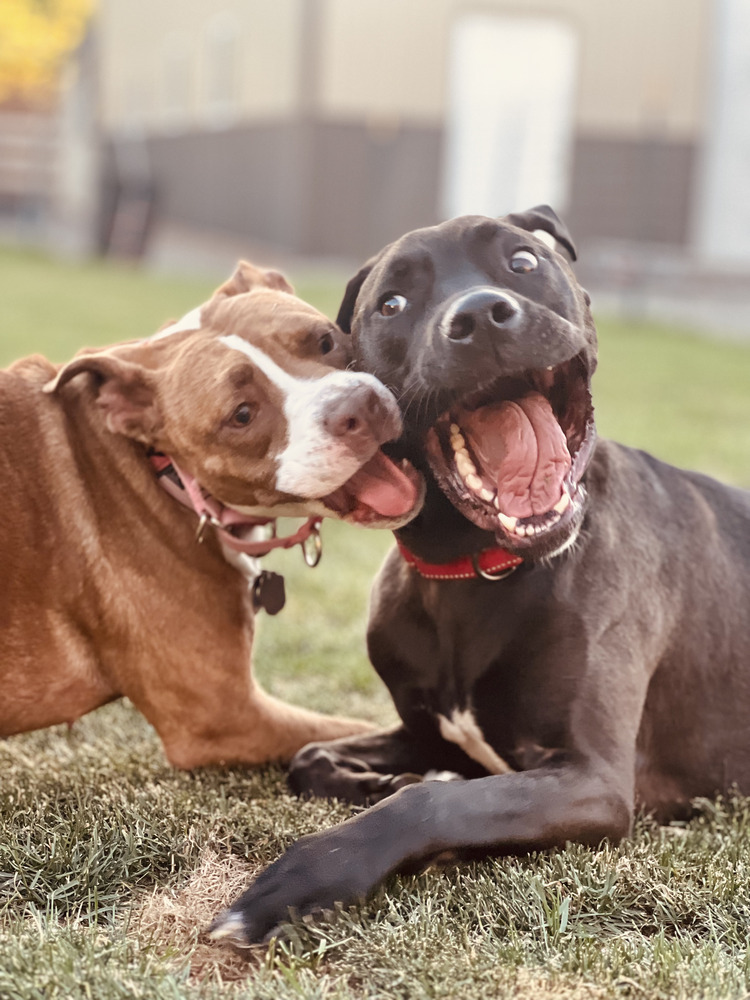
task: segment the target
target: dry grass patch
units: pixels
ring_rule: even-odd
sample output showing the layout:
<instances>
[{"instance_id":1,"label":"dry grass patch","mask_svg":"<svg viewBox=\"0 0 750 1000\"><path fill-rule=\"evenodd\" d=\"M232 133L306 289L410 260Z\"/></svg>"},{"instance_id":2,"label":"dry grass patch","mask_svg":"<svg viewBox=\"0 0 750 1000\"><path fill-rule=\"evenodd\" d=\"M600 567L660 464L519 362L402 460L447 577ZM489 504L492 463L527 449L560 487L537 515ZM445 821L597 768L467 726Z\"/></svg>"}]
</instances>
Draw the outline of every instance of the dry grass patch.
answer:
<instances>
[{"instance_id":1,"label":"dry grass patch","mask_svg":"<svg viewBox=\"0 0 750 1000\"><path fill-rule=\"evenodd\" d=\"M221 856L210 847L203 851L198 864L183 886L153 890L136 905L128 920L130 934L134 934L141 946L152 948L181 971L188 964L190 978L195 980L214 979L221 982L235 982L246 978L251 968L247 958L226 947L220 947L207 941L204 933L213 918L245 889L260 868L234 855Z\"/></svg>"}]
</instances>

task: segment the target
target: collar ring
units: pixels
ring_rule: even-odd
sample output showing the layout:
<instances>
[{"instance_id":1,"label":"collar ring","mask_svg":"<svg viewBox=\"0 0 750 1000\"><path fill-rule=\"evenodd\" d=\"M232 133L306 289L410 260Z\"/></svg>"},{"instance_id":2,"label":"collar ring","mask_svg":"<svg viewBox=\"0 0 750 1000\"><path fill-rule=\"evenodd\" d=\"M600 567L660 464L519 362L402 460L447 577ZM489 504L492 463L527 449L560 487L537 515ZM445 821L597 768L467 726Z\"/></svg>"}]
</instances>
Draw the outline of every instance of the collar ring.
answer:
<instances>
[{"instance_id":1,"label":"collar ring","mask_svg":"<svg viewBox=\"0 0 750 1000\"><path fill-rule=\"evenodd\" d=\"M479 554L474 553L471 557L471 562L477 576L491 582L496 582L504 579L511 575L519 566L513 565L498 572L489 571L482 569L479 563Z\"/></svg>"}]
</instances>

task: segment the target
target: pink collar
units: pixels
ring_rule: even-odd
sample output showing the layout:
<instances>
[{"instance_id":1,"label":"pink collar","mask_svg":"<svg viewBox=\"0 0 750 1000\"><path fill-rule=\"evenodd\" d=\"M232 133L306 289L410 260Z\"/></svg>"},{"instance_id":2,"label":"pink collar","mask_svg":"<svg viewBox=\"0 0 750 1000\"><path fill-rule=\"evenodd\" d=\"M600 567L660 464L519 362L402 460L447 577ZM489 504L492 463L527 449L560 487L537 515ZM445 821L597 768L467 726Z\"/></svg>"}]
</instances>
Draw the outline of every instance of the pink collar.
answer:
<instances>
[{"instance_id":1,"label":"pink collar","mask_svg":"<svg viewBox=\"0 0 750 1000\"><path fill-rule=\"evenodd\" d=\"M298 544L302 546L305 562L310 566L317 566L321 556L320 525L322 518L318 517L309 518L293 535L277 538L275 532L276 520L271 518L255 518L232 509L204 490L193 476L183 470L167 455L157 452L149 452L149 459L161 486L184 506L194 510L199 518L196 539L202 541L206 526L210 525L216 529L222 543L235 551L254 557L263 557L276 548L290 548ZM233 528L272 525L272 537L259 540L247 540L237 537L233 532Z\"/></svg>"},{"instance_id":2,"label":"pink collar","mask_svg":"<svg viewBox=\"0 0 750 1000\"><path fill-rule=\"evenodd\" d=\"M491 581L501 580L510 575L523 561L522 557L501 548L490 548L471 555L465 556L448 563L433 564L419 558L397 539L397 545L404 560L426 579L437 580L463 580L481 578Z\"/></svg>"}]
</instances>

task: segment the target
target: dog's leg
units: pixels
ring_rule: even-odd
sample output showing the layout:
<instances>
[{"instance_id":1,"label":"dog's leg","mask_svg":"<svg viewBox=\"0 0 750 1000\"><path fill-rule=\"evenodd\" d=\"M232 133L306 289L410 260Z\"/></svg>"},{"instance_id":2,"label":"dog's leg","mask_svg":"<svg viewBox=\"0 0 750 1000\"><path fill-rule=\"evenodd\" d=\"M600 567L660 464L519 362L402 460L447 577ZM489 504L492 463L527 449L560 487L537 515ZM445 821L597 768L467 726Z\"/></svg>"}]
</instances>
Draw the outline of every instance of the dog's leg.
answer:
<instances>
[{"instance_id":1,"label":"dog's leg","mask_svg":"<svg viewBox=\"0 0 750 1000\"><path fill-rule=\"evenodd\" d=\"M363 899L390 874L439 855L478 849L500 852L526 852L563 844L569 839L594 846L606 837L618 840L628 832L632 813L632 790L621 774L571 765L522 773L486 777L464 782L426 782L406 787L390 798L334 828L300 839L276 862L263 872L242 897L213 924L213 937L228 938L241 945L261 938L288 918L290 908L302 915Z\"/></svg>"},{"instance_id":2,"label":"dog's leg","mask_svg":"<svg viewBox=\"0 0 750 1000\"><path fill-rule=\"evenodd\" d=\"M553 645L551 653L523 663L524 677L534 684L543 705L556 690L558 714L569 720L562 745L529 770L450 782L426 781L409 785L343 824L295 842L281 858L268 868L215 926L216 934L243 943L260 938L288 917L290 907L301 915L332 907L337 901L347 905L367 896L387 876L445 854L522 853L563 845L569 841L592 845L607 837L617 841L629 831L634 804L636 742L649 676L642 663L622 657L632 646L632 628L614 627L590 649L578 633ZM569 673L560 685L559 663L570 664L580 663L573 684ZM525 720L530 738L545 725L532 711ZM590 724L594 706L598 724Z\"/></svg>"},{"instance_id":3,"label":"dog's leg","mask_svg":"<svg viewBox=\"0 0 750 1000\"><path fill-rule=\"evenodd\" d=\"M249 628L223 628L221 649L208 648L199 621L191 628L192 619L186 616L181 628L181 642L178 649L166 652L163 645L138 658L138 672L130 671L121 690L149 720L161 738L167 758L174 766L186 769L215 764L258 764L270 761L288 762L297 751L312 741L330 740L365 732L374 727L360 720L325 715L284 702L265 692L253 678L250 663L252 635ZM186 648L195 650L195 658L187 663L177 655Z\"/></svg>"},{"instance_id":4,"label":"dog's leg","mask_svg":"<svg viewBox=\"0 0 750 1000\"><path fill-rule=\"evenodd\" d=\"M248 691L228 693L223 704L214 704L183 718L183 724L161 735L167 757L174 766L187 769L216 764L258 764L270 761L288 762L299 749L314 740L329 740L364 732L371 728L369 723L343 717L327 716L279 700L265 692L253 682Z\"/></svg>"},{"instance_id":5,"label":"dog's leg","mask_svg":"<svg viewBox=\"0 0 750 1000\"><path fill-rule=\"evenodd\" d=\"M293 791L300 795L343 799L358 805L373 805L407 785L421 781L429 771L455 772L457 776L469 777L477 771L477 765L456 747L439 738L430 739L428 734L415 735L403 726L324 743L311 743L293 757L289 771L289 783Z\"/></svg>"}]
</instances>

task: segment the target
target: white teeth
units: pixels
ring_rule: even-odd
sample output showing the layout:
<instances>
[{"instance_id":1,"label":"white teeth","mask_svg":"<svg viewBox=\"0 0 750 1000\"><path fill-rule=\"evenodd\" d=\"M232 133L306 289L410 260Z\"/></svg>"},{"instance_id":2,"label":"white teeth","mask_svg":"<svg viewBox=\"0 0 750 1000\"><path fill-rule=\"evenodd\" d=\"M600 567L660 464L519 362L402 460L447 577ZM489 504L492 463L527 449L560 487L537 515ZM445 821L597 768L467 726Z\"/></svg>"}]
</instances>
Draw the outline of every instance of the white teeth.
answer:
<instances>
[{"instance_id":1,"label":"white teeth","mask_svg":"<svg viewBox=\"0 0 750 1000\"><path fill-rule=\"evenodd\" d=\"M509 532L514 533L516 529L518 518L505 515L504 513L500 512L498 514L498 519L502 526Z\"/></svg>"},{"instance_id":2,"label":"white teeth","mask_svg":"<svg viewBox=\"0 0 750 1000\"><path fill-rule=\"evenodd\" d=\"M465 480L468 475L476 475L476 469L468 454L465 450L460 450L455 453L456 465L461 476Z\"/></svg>"},{"instance_id":3,"label":"white teeth","mask_svg":"<svg viewBox=\"0 0 750 1000\"><path fill-rule=\"evenodd\" d=\"M565 510L570 506L571 500L570 496L565 490L562 496L558 503L554 505L553 510L560 514L564 513Z\"/></svg>"},{"instance_id":4,"label":"white teeth","mask_svg":"<svg viewBox=\"0 0 750 1000\"><path fill-rule=\"evenodd\" d=\"M534 524L520 524L518 518L509 516L499 510L498 496L494 496L494 503L498 510L497 518L504 529L517 537L524 538L534 538L538 535L542 535L560 521L563 513L572 502L570 497L566 492L554 509L543 516L542 523Z\"/></svg>"},{"instance_id":5,"label":"white teeth","mask_svg":"<svg viewBox=\"0 0 750 1000\"><path fill-rule=\"evenodd\" d=\"M455 423L450 423L450 441L452 449L457 453L460 451L465 450L465 439L461 431L460 426Z\"/></svg>"},{"instance_id":6,"label":"white teeth","mask_svg":"<svg viewBox=\"0 0 750 1000\"><path fill-rule=\"evenodd\" d=\"M485 501L490 502L494 499L496 493L485 488L466 447L466 442L459 426L455 423L450 423L450 443L454 453L455 464L459 474L468 488L482 497Z\"/></svg>"},{"instance_id":7,"label":"white teeth","mask_svg":"<svg viewBox=\"0 0 750 1000\"><path fill-rule=\"evenodd\" d=\"M453 422L449 426L451 445L457 470L466 487L487 503L493 503L498 512L498 520L505 530L520 537L532 537L542 533L557 522L571 504L571 498L566 489L548 515L544 525L518 525L518 518L505 515L500 509L499 497L496 492L485 487L476 467L466 447L466 441L459 425ZM553 371L552 367L548 367L546 371Z\"/></svg>"}]
</instances>

